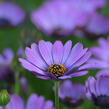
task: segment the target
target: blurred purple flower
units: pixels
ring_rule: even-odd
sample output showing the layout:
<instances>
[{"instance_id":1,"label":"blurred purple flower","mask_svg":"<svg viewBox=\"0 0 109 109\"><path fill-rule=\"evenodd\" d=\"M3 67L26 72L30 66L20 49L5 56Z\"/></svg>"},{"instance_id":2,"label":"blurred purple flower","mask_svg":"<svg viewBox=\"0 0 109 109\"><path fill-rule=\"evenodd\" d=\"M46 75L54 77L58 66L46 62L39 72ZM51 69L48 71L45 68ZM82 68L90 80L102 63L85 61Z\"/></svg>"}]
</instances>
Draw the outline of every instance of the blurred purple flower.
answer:
<instances>
[{"instance_id":1,"label":"blurred purple flower","mask_svg":"<svg viewBox=\"0 0 109 109\"><path fill-rule=\"evenodd\" d=\"M39 78L46 79L52 79L57 80L70 78L78 76L80 76L84 75L88 73L87 69L84 69L85 61L86 63L91 54L88 50L87 48L83 49L83 45L81 43L77 43L72 49L72 41L67 41L64 46L61 41L57 41L53 44L50 42L41 40L38 45L34 43L31 46L31 48L27 47L25 51L26 57L26 59L20 58L19 60L24 68L25 68L30 71L34 72L34 75ZM86 65L85 67L87 67Z\"/></svg>"},{"instance_id":2,"label":"blurred purple flower","mask_svg":"<svg viewBox=\"0 0 109 109\"><path fill-rule=\"evenodd\" d=\"M11 99L9 103L7 104L6 109L54 109L53 106L53 105L52 101L48 100L49 101L45 101L43 96L39 96L35 94L32 94L29 98L27 103L25 107L23 99L19 96L15 94L13 94L12 96L11 94ZM0 109L2 109L2 107L0 107Z\"/></svg>"},{"instance_id":3,"label":"blurred purple flower","mask_svg":"<svg viewBox=\"0 0 109 109\"><path fill-rule=\"evenodd\" d=\"M87 62L90 64L94 64L93 65L92 67L96 69L96 68L101 69L109 69L109 37L107 40L103 38L101 38L98 40L99 46L92 47L91 49L92 53L94 56L95 57L91 59Z\"/></svg>"},{"instance_id":4,"label":"blurred purple flower","mask_svg":"<svg viewBox=\"0 0 109 109\"><path fill-rule=\"evenodd\" d=\"M23 92L25 95L28 91L28 86L27 79L25 77L21 77L20 80L20 85Z\"/></svg>"},{"instance_id":5,"label":"blurred purple flower","mask_svg":"<svg viewBox=\"0 0 109 109\"><path fill-rule=\"evenodd\" d=\"M4 50L2 54L0 54L0 80L3 81L5 80L12 83L14 80L12 79L13 77L13 72L10 67L10 66L12 63L14 55L12 50L8 48ZM11 78L10 79L10 77L11 77Z\"/></svg>"},{"instance_id":6,"label":"blurred purple flower","mask_svg":"<svg viewBox=\"0 0 109 109\"><path fill-rule=\"evenodd\" d=\"M109 108L109 83L108 85L109 81L109 77L99 77L95 79L94 77L89 77L87 81L86 82L86 86L87 90L86 94L87 98L94 102L94 104L102 108L106 108L107 109L108 106Z\"/></svg>"},{"instance_id":7,"label":"blurred purple flower","mask_svg":"<svg viewBox=\"0 0 109 109\"><path fill-rule=\"evenodd\" d=\"M85 86L78 83L73 83L69 80L68 80L64 81L64 82L60 84L59 91L59 96L62 102L63 102L69 106L77 106L83 103L83 102L85 98Z\"/></svg>"},{"instance_id":8,"label":"blurred purple flower","mask_svg":"<svg viewBox=\"0 0 109 109\"><path fill-rule=\"evenodd\" d=\"M104 7L104 6L106 3L106 1L104 0L94 1L96 0L52 0L54 1L49 1L44 3L40 8L32 12L31 17L31 19L34 25L44 32L45 34L49 35L62 36L60 35L65 36L71 34L76 28L80 28L85 26L89 21L89 20L98 9ZM81 21L80 19L81 17Z\"/></svg>"},{"instance_id":9,"label":"blurred purple flower","mask_svg":"<svg viewBox=\"0 0 109 109\"><path fill-rule=\"evenodd\" d=\"M19 57L23 56L24 52L24 49L20 47L17 52L17 56Z\"/></svg>"},{"instance_id":10,"label":"blurred purple flower","mask_svg":"<svg viewBox=\"0 0 109 109\"><path fill-rule=\"evenodd\" d=\"M0 27L11 26L16 26L21 23L24 19L25 15L24 11L17 5L11 2L0 2Z\"/></svg>"},{"instance_id":11,"label":"blurred purple flower","mask_svg":"<svg viewBox=\"0 0 109 109\"><path fill-rule=\"evenodd\" d=\"M12 61L14 56L13 51L9 48L7 48L7 50L6 48L0 56L0 65L10 65Z\"/></svg>"}]
</instances>

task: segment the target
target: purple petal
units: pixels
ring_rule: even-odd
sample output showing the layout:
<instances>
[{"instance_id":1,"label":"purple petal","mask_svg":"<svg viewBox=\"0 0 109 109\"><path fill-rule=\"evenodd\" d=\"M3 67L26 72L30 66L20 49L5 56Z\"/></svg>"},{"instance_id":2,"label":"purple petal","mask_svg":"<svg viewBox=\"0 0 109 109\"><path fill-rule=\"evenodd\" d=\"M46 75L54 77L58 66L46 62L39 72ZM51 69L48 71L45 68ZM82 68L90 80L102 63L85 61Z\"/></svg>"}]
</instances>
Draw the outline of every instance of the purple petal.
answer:
<instances>
[{"instance_id":1,"label":"purple petal","mask_svg":"<svg viewBox=\"0 0 109 109\"><path fill-rule=\"evenodd\" d=\"M42 39L39 43L39 50L43 58L48 65L51 65L53 63L52 52L52 43L43 41Z\"/></svg>"},{"instance_id":2,"label":"purple petal","mask_svg":"<svg viewBox=\"0 0 109 109\"><path fill-rule=\"evenodd\" d=\"M95 88L96 92L96 96L100 96L100 79L97 79L96 81Z\"/></svg>"},{"instance_id":3,"label":"purple petal","mask_svg":"<svg viewBox=\"0 0 109 109\"><path fill-rule=\"evenodd\" d=\"M43 107L44 102L44 98L41 96L37 96L36 94L32 94L29 98L27 102L26 109L37 109L35 108L40 109L44 108Z\"/></svg>"},{"instance_id":4,"label":"purple petal","mask_svg":"<svg viewBox=\"0 0 109 109\"><path fill-rule=\"evenodd\" d=\"M51 101L46 101L46 103L44 105L43 109L54 109L53 106L53 102Z\"/></svg>"},{"instance_id":5,"label":"purple petal","mask_svg":"<svg viewBox=\"0 0 109 109\"><path fill-rule=\"evenodd\" d=\"M36 77L42 79L47 80L49 80L52 79L48 76L36 75Z\"/></svg>"},{"instance_id":6,"label":"purple petal","mask_svg":"<svg viewBox=\"0 0 109 109\"><path fill-rule=\"evenodd\" d=\"M100 68L101 70L102 68L108 68L109 67L109 64L106 62L105 61L99 60L98 59L94 59L94 58L91 59L88 61L88 64L90 64L92 68ZM91 65L92 64L92 65Z\"/></svg>"},{"instance_id":7,"label":"purple petal","mask_svg":"<svg viewBox=\"0 0 109 109\"><path fill-rule=\"evenodd\" d=\"M45 75L45 72L41 70L37 67L30 63L26 60L21 58L19 58L19 60L24 68L30 71L36 72L36 74Z\"/></svg>"},{"instance_id":8,"label":"purple petal","mask_svg":"<svg viewBox=\"0 0 109 109\"><path fill-rule=\"evenodd\" d=\"M20 96L14 94L14 95L11 96L11 101L10 101L8 105L7 103L6 109L24 109L24 103Z\"/></svg>"},{"instance_id":9,"label":"purple petal","mask_svg":"<svg viewBox=\"0 0 109 109\"><path fill-rule=\"evenodd\" d=\"M26 48L25 53L28 61L30 62L39 68L43 70L46 70L47 69L47 65L46 64L39 53L38 46L36 44L32 44L31 49L30 48Z\"/></svg>"},{"instance_id":10,"label":"purple petal","mask_svg":"<svg viewBox=\"0 0 109 109\"><path fill-rule=\"evenodd\" d=\"M72 45L72 41L67 41L65 45L64 45L63 58L61 63L64 64L68 57L70 53Z\"/></svg>"},{"instance_id":11,"label":"purple petal","mask_svg":"<svg viewBox=\"0 0 109 109\"><path fill-rule=\"evenodd\" d=\"M99 82L99 90L101 95L109 95L109 83L108 85L109 81L109 78L102 77L98 78L100 79Z\"/></svg>"},{"instance_id":12,"label":"purple petal","mask_svg":"<svg viewBox=\"0 0 109 109\"><path fill-rule=\"evenodd\" d=\"M60 79L68 79L74 77L82 76L87 74L89 72L87 71L79 71L81 72L76 72L72 73L67 76L68 75L64 75L60 77L58 78Z\"/></svg>"},{"instance_id":13,"label":"purple petal","mask_svg":"<svg viewBox=\"0 0 109 109\"><path fill-rule=\"evenodd\" d=\"M91 55L91 52L87 52L84 56L75 63L71 68L72 70L74 67L78 67L83 64L88 60Z\"/></svg>"},{"instance_id":14,"label":"purple petal","mask_svg":"<svg viewBox=\"0 0 109 109\"><path fill-rule=\"evenodd\" d=\"M90 92L91 93L95 95L96 95L96 89L95 85L96 79L95 81L94 77L89 77L87 81L88 87L88 88Z\"/></svg>"},{"instance_id":15,"label":"purple petal","mask_svg":"<svg viewBox=\"0 0 109 109\"><path fill-rule=\"evenodd\" d=\"M84 49L83 51L83 45L79 43L77 43L72 49L71 53L65 64L66 68L70 67L72 65L79 59L84 55L87 50L88 49Z\"/></svg>"},{"instance_id":16,"label":"purple petal","mask_svg":"<svg viewBox=\"0 0 109 109\"><path fill-rule=\"evenodd\" d=\"M63 47L64 49L62 42L60 41L56 41L53 46L53 50L52 53L54 61L54 63L61 63L63 55Z\"/></svg>"},{"instance_id":17,"label":"purple petal","mask_svg":"<svg viewBox=\"0 0 109 109\"><path fill-rule=\"evenodd\" d=\"M105 40L107 39L101 38L98 40L98 42L100 46L105 48L105 46L106 48L109 43Z\"/></svg>"},{"instance_id":18,"label":"purple petal","mask_svg":"<svg viewBox=\"0 0 109 109\"><path fill-rule=\"evenodd\" d=\"M100 71L96 74L96 78L102 77L106 77L104 76L108 77L109 75L109 69L105 69Z\"/></svg>"}]
</instances>

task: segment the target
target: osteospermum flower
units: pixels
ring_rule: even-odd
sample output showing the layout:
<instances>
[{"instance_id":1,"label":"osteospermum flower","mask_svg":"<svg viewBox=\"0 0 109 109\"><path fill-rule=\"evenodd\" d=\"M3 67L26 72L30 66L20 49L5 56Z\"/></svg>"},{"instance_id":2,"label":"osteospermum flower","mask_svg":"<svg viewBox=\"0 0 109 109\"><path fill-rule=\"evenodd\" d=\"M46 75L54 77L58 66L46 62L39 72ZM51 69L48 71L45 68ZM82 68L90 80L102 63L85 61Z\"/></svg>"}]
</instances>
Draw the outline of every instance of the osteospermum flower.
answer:
<instances>
[{"instance_id":1,"label":"osteospermum flower","mask_svg":"<svg viewBox=\"0 0 109 109\"><path fill-rule=\"evenodd\" d=\"M14 80L9 78L12 77L13 77L13 72L10 67L11 64L13 60L13 55L14 57L13 51L10 49L8 48L4 50L2 54L0 54L0 80L5 80L9 82L10 81L14 82L12 81Z\"/></svg>"},{"instance_id":2,"label":"osteospermum flower","mask_svg":"<svg viewBox=\"0 0 109 109\"><path fill-rule=\"evenodd\" d=\"M91 67L95 68L104 69L109 69L109 39L105 40L107 39L101 38L98 40L99 46L92 47L91 49L92 53L94 56L95 57L91 59L87 62L94 65Z\"/></svg>"},{"instance_id":3,"label":"osteospermum flower","mask_svg":"<svg viewBox=\"0 0 109 109\"><path fill-rule=\"evenodd\" d=\"M85 26L89 21L89 20L92 16L99 8L104 7L106 1L104 0L94 1L96 0L52 0L54 1L49 1L44 3L41 7L36 10L33 11L31 15L31 19L33 24L38 28L44 32L44 33L48 35L52 35L65 36L70 34L77 28L81 28ZM81 21L80 19L81 17Z\"/></svg>"},{"instance_id":4,"label":"osteospermum flower","mask_svg":"<svg viewBox=\"0 0 109 109\"><path fill-rule=\"evenodd\" d=\"M29 98L25 107L23 99L19 96L15 94L13 94L12 96L11 94L10 101L6 106L6 109L54 109L53 106L53 105L52 101L48 100L49 101L45 101L43 96L39 96L35 94L32 94ZM1 105L0 108L1 109L2 109Z\"/></svg>"},{"instance_id":5,"label":"osteospermum flower","mask_svg":"<svg viewBox=\"0 0 109 109\"><path fill-rule=\"evenodd\" d=\"M38 45L34 43L31 46L31 48L27 47L25 51L26 57L26 59L24 59L20 58L19 60L24 68L25 68L30 71L34 72L34 75L39 78L46 79L65 79L73 77L80 76L84 75L88 73L84 67L85 62L87 61L91 54L90 53L87 48L83 49L83 45L81 43L77 43L72 49L72 43L71 41L67 41L64 46L61 41L57 41L53 44L50 42L48 42L41 40Z\"/></svg>"},{"instance_id":6,"label":"osteospermum flower","mask_svg":"<svg viewBox=\"0 0 109 109\"><path fill-rule=\"evenodd\" d=\"M64 81L64 82L60 84L59 91L59 96L62 102L68 105L69 106L77 106L83 103L83 102L85 98L85 86L80 84L81 83L73 83L69 80L68 80Z\"/></svg>"},{"instance_id":7,"label":"osteospermum flower","mask_svg":"<svg viewBox=\"0 0 109 109\"><path fill-rule=\"evenodd\" d=\"M17 5L11 2L0 2L0 27L12 26L16 26L21 23L24 19L25 15L24 11Z\"/></svg>"},{"instance_id":8,"label":"osteospermum flower","mask_svg":"<svg viewBox=\"0 0 109 109\"><path fill-rule=\"evenodd\" d=\"M89 100L90 99L92 102L95 102L93 103L101 108L103 108L107 109L108 106L109 108L109 86L108 81L109 83L109 77L99 77L95 79L94 77L89 77L87 81L86 82L86 86L87 90L86 94Z\"/></svg>"}]
</instances>

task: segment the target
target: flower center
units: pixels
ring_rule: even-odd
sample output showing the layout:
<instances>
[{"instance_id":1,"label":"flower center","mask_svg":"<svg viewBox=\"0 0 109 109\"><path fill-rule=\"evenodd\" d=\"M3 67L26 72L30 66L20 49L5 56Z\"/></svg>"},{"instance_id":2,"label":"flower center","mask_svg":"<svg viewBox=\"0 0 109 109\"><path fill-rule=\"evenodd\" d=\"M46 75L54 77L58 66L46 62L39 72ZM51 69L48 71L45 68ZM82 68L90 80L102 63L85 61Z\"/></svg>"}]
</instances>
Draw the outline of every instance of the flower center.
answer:
<instances>
[{"instance_id":1,"label":"flower center","mask_svg":"<svg viewBox=\"0 0 109 109\"><path fill-rule=\"evenodd\" d=\"M95 104L99 106L100 107L109 107L109 96L103 95L98 96L95 100L94 99Z\"/></svg>"},{"instance_id":2,"label":"flower center","mask_svg":"<svg viewBox=\"0 0 109 109\"><path fill-rule=\"evenodd\" d=\"M52 64L52 65L48 67L48 71L53 74L57 77L59 77L63 75L66 70L66 69L63 65L56 63Z\"/></svg>"},{"instance_id":3,"label":"flower center","mask_svg":"<svg viewBox=\"0 0 109 109\"><path fill-rule=\"evenodd\" d=\"M1 18L0 19L0 27L5 27L11 25L9 21L7 19Z\"/></svg>"}]
</instances>

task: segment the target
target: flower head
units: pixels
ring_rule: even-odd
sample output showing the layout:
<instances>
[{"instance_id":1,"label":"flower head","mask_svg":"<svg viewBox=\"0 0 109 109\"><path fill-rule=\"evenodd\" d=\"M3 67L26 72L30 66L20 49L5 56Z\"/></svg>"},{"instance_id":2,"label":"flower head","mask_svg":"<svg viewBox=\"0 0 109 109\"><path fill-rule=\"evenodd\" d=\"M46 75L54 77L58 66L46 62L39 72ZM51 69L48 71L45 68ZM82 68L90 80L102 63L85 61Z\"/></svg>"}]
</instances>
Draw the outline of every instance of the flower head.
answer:
<instances>
[{"instance_id":1,"label":"flower head","mask_svg":"<svg viewBox=\"0 0 109 109\"><path fill-rule=\"evenodd\" d=\"M89 98L92 102L93 100L94 104L102 108L106 108L109 107L109 83L108 85L109 81L109 77L99 77L95 79L94 77L89 77L87 81L86 82L87 93L86 91L87 98Z\"/></svg>"},{"instance_id":2,"label":"flower head","mask_svg":"<svg viewBox=\"0 0 109 109\"><path fill-rule=\"evenodd\" d=\"M68 80L64 81L64 82L60 84L59 91L59 96L62 102L63 102L69 106L78 106L79 105L84 101L85 97L85 86L78 83L73 83L69 80Z\"/></svg>"},{"instance_id":3,"label":"flower head","mask_svg":"<svg viewBox=\"0 0 109 109\"><path fill-rule=\"evenodd\" d=\"M45 101L43 96L39 96L35 94L32 94L29 98L25 107L23 99L19 96L15 94L14 94L10 96L10 102L7 104L6 109L54 109L52 101L48 100L49 101ZM1 109L1 106L0 108Z\"/></svg>"},{"instance_id":4,"label":"flower head","mask_svg":"<svg viewBox=\"0 0 109 109\"><path fill-rule=\"evenodd\" d=\"M9 2L0 2L0 27L11 26L16 26L24 20L25 14L24 12L20 7L13 3Z\"/></svg>"},{"instance_id":5,"label":"flower head","mask_svg":"<svg viewBox=\"0 0 109 109\"><path fill-rule=\"evenodd\" d=\"M55 80L71 78L72 77L84 75L88 73L84 67L82 67L91 55L87 48L83 49L83 45L81 43L77 43L72 49L72 42L70 41L66 42L64 46L61 41L57 41L53 44L50 42L48 42L41 40L38 45L34 43L31 46L31 48L27 47L25 51L26 57L26 59L24 59L20 58L19 60L24 68L25 68L30 71L34 72L34 75L39 78L46 79L55 79Z\"/></svg>"},{"instance_id":6,"label":"flower head","mask_svg":"<svg viewBox=\"0 0 109 109\"><path fill-rule=\"evenodd\" d=\"M31 17L31 19L34 25L45 33L45 34L50 35L61 36L65 36L71 34L75 29L84 27L89 21L89 20L92 16L99 8L104 7L106 1L104 0L94 1L96 0L52 0L54 1L49 1L44 3L41 7L36 10L32 12ZM80 19L81 17L81 21Z\"/></svg>"},{"instance_id":7,"label":"flower head","mask_svg":"<svg viewBox=\"0 0 109 109\"><path fill-rule=\"evenodd\" d=\"M107 40L103 38L101 38L98 40L99 46L92 47L91 50L94 57L95 58L93 58L88 61L88 63L93 64L92 68L93 67L94 68L105 69L109 69L109 37Z\"/></svg>"},{"instance_id":8,"label":"flower head","mask_svg":"<svg viewBox=\"0 0 109 109\"><path fill-rule=\"evenodd\" d=\"M14 55L12 50L9 48L8 48L4 50L2 54L0 54L0 80L5 80L9 82L9 81L12 82L13 82L13 81L14 80L9 78L12 77L13 77L13 72L10 67L10 66L12 63ZM9 80L13 80L11 81Z\"/></svg>"}]
</instances>

